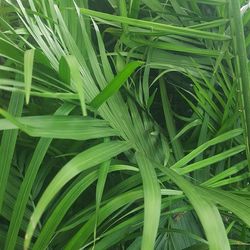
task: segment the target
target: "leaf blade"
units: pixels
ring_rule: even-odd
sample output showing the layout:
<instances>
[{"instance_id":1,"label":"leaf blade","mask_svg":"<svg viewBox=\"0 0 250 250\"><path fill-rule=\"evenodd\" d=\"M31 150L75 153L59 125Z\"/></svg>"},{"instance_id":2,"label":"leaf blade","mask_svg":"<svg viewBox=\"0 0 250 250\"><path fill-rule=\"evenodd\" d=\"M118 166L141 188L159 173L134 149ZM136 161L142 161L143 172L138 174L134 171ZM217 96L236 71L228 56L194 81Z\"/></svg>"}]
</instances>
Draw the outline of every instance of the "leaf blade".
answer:
<instances>
[{"instance_id":1,"label":"leaf blade","mask_svg":"<svg viewBox=\"0 0 250 250\"><path fill-rule=\"evenodd\" d=\"M98 109L104 102L118 91L124 83L134 71L137 68L142 65L143 65L143 62L135 61L127 64L123 70L117 74L113 80L93 99L90 104L90 106L95 107L93 108Z\"/></svg>"},{"instance_id":2,"label":"leaf blade","mask_svg":"<svg viewBox=\"0 0 250 250\"><path fill-rule=\"evenodd\" d=\"M24 74L25 90L26 104L29 104L31 88L32 78L33 67L34 61L35 49L32 49L25 51L24 56Z\"/></svg>"},{"instance_id":3,"label":"leaf blade","mask_svg":"<svg viewBox=\"0 0 250 250\"><path fill-rule=\"evenodd\" d=\"M52 181L44 192L33 214L30 219L30 222L27 229L25 239L24 245L24 249L28 249L33 234L37 224L41 216L50 202L63 186L70 180L81 172L89 168L107 160L113 157L122 152L127 150L131 147L128 143L120 141L105 143L100 144L89 149L79 154L66 164L56 176Z\"/></svg>"}]
</instances>

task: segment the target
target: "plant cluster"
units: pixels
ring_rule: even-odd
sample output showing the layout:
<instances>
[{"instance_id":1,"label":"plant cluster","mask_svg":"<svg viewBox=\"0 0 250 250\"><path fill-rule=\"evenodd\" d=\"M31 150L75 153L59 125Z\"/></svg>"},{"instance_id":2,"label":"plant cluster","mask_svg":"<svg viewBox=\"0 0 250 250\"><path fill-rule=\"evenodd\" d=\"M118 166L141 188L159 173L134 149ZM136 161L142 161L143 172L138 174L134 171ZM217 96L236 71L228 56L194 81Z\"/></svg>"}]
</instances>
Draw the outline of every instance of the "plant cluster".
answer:
<instances>
[{"instance_id":1,"label":"plant cluster","mask_svg":"<svg viewBox=\"0 0 250 250\"><path fill-rule=\"evenodd\" d=\"M79 249L178 250L212 250L249 249L250 239L250 194L249 190L250 160L250 75L248 58L250 51L249 21L250 17L249 4L241 0L46 0L1 0L0 5L0 157L0 249L7 250L22 249L29 250L56 249L75 250Z\"/></svg>"}]
</instances>

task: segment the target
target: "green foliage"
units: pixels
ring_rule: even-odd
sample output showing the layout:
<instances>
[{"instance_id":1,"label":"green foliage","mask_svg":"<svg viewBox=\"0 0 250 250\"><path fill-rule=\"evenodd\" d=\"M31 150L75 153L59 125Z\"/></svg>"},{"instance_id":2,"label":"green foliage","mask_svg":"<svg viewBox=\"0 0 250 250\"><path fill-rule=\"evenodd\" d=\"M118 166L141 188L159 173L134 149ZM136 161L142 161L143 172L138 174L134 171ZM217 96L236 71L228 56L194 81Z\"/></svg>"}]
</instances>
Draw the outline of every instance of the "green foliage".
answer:
<instances>
[{"instance_id":1,"label":"green foliage","mask_svg":"<svg viewBox=\"0 0 250 250\"><path fill-rule=\"evenodd\" d=\"M250 203L249 180L250 175L249 130L249 37L248 31L250 12L246 7L240 10L246 1L234 0L106 0L102 1L74 0L41 0L2 0L0 4L0 141L0 248L5 250L24 249L129 249L157 250L206 249L215 250L248 249L250 244Z\"/></svg>"}]
</instances>

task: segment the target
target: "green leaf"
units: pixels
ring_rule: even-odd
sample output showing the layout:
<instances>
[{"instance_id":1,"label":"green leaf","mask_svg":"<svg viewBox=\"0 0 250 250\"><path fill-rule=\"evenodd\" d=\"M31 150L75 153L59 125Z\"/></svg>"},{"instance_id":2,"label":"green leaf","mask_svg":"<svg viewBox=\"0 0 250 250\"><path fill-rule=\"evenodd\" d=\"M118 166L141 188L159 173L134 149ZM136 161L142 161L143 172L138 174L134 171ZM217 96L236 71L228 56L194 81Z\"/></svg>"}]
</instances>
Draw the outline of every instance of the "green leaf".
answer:
<instances>
[{"instance_id":1,"label":"green leaf","mask_svg":"<svg viewBox=\"0 0 250 250\"><path fill-rule=\"evenodd\" d=\"M45 210L49 204L58 192L74 177L83 171L88 169L110 159L111 158L129 149L130 145L128 143L119 141L115 141L113 142L103 143L93 147L81 153L80 153L65 165L54 178L43 193L43 194L38 203L35 210L32 215L26 232L24 249L29 249L30 242L37 224Z\"/></svg>"},{"instance_id":2,"label":"green leaf","mask_svg":"<svg viewBox=\"0 0 250 250\"><path fill-rule=\"evenodd\" d=\"M89 105L97 109L109 98L116 93L130 76L138 67L144 64L143 62L135 61L136 62L131 62L127 64L123 70L117 74L113 80L93 99Z\"/></svg>"},{"instance_id":3,"label":"green leaf","mask_svg":"<svg viewBox=\"0 0 250 250\"><path fill-rule=\"evenodd\" d=\"M140 4L141 0L130 0L129 15L129 17L133 18L137 18L140 8Z\"/></svg>"},{"instance_id":4,"label":"green leaf","mask_svg":"<svg viewBox=\"0 0 250 250\"><path fill-rule=\"evenodd\" d=\"M244 117L242 121L245 131L245 136L244 136L246 147L246 151L249 167L250 165L250 88L249 84L250 80L250 74L248 68L248 63L249 63L246 51L246 46L245 41L244 30L240 8L240 0L230 0L229 2L231 21L231 31L235 39L233 40L235 53L237 56L237 60L235 61L236 65L236 75L237 79L237 84L240 91L240 95L242 110Z\"/></svg>"},{"instance_id":5,"label":"green leaf","mask_svg":"<svg viewBox=\"0 0 250 250\"><path fill-rule=\"evenodd\" d=\"M220 187L228 185L235 183L239 183L243 181L244 180L249 179L250 175L250 173L246 173L233 177L228 178L217 182L210 185L210 187L217 188L215 187Z\"/></svg>"},{"instance_id":6,"label":"green leaf","mask_svg":"<svg viewBox=\"0 0 250 250\"><path fill-rule=\"evenodd\" d=\"M218 182L219 182L227 177L228 177L237 173L246 167L247 167L248 164L247 160L243 160L245 161L240 162L218 174L217 174L213 177L206 181L207 182L202 183L202 186L209 186L217 183Z\"/></svg>"},{"instance_id":7,"label":"green leaf","mask_svg":"<svg viewBox=\"0 0 250 250\"><path fill-rule=\"evenodd\" d=\"M23 58L24 54L22 50L20 48L0 37L0 55L4 56L5 57L15 61L19 63L23 63Z\"/></svg>"},{"instance_id":8,"label":"green leaf","mask_svg":"<svg viewBox=\"0 0 250 250\"><path fill-rule=\"evenodd\" d=\"M135 191L131 191L121 194L109 201L105 206L100 209L99 218L99 224L101 223L110 216L117 210L124 206L132 203L143 197L143 194L141 190L137 190ZM65 250L77 249L81 248L88 238L93 231L95 218L95 214L93 214L90 218L78 231L74 236L74 237L70 239L69 243L66 245Z\"/></svg>"},{"instance_id":9,"label":"green leaf","mask_svg":"<svg viewBox=\"0 0 250 250\"><path fill-rule=\"evenodd\" d=\"M94 240L93 247L95 246L96 238L96 232L98 223L99 211L101 204L101 202L103 194L106 181L110 166L110 160L106 162L105 162L100 165L100 168L98 172L98 179L96 187L96 216L94 234Z\"/></svg>"},{"instance_id":10,"label":"green leaf","mask_svg":"<svg viewBox=\"0 0 250 250\"><path fill-rule=\"evenodd\" d=\"M40 139L36 147L31 160L28 166L23 180L13 209L5 245L5 249L14 249L15 245L23 218L25 211L30 195L37 173L46 154L52 140L53 139ZM65 105L57 110L56 114L63 114L65 115L71 111L74 107L73 105Z\"/></svg>"},{"instance_id":11,"label":"green leaf","mask_svg":"<svg viewBox=\"0 0 250 250\"><path fill-rule=\"evenodd\" d=\"M16 118L12 116L8 113L0 108L0 113L8 119L6 120L0 118L0 130L12 130L18 128L33 137L55 138L60 139L64 139L83 140L113 136L119 135L119 133L110 127L108 123L103 120L90 118L88 117L84 118L80 116L44 116L26 117Z\"/></svg>"},{"instance_id":12,"label":"green leaf","mask_svg":"<svg viewBox=\"0 0 250 250\"><path fill-rule=\"evenodd\" d=\"M0 149L0 164L1 168L0 175L0 212L2 211L3 207L4 196L6 191L7 184L8 178L10 172L11 164L15 148L18 133L17 129L13 131L5 131L2 136L1 140ZM12 115L20 116L22 112L23 106L23 100L24 98L22 94L18 93L12 93L8 109L10 113L14 114Z\"/></svg>"},{"instance_id":13,"label":"green leaf","mask_svg":"<svg viewBox=\"0 0 250 250\"><path fill-rule=\"evenodd\" d=\"M60 223L63 219L65 215L68 210L80 195L98 178L98 171L100 170L95 170L86 176L80 175L72 184L66 191L65 194L51 214L47 220L41 232L32 249L39 250L47 247L57 228ZM133 171L137 171L137 169L129 166L125 166L113 165L108 170L108 172L119 171L124 170Z\"/></svg>"},{"instance_id":14,"label":"green leaf","mask_svg":"<svg viewBox=\"0 0 250 250\"><path fill-rule=\"evenodd\" d=\"M249 226L250 226L250 219L249 214L250 206L250 202L249 200L234 194L233 193L229 191L225 191L217 189L199 188L198 187L199 192L205 197L210 200L217 203L231 211L236 215Z\"/></svg>"},{"instance_id":15,"label":"green leaf","mask_svg":"<svg viewBox=\"0 0 250 250\"><path fill-rule=\"evenodd\" d=\"M231 131L220 135L208 141L201 145L185 156L180 160L177 162L172 166L170 167L173 169L177 169L182 167L197 156L205 150L211 146L218 144L236 137L242 134L243 130L241 129L236 129Z\"/></svg>"},{"instance_id":16,"label":"green leaf","mask_svg":"<svg viewBox=\"0 0 250 250\"><path fill-rule=\"evenodd\" d=\"M95 17L114 22L123 23L121 24L126 24L138 27L149 29L152 31L161 31L167 33L165 32L175 35L179 35L191 37L201 38L205 38L215 40L228 40L231 38L230 37L226 35L216 34L209 32L202 31L188 28L173 26L165 24L155 22L147 21L136 19L120 16L116 16L109 14L99 12L87 9L82 8L80 9L82 14Z\"/></svg>"},{"instance_id":17,"label":"green leaf","mask_svg":"<svg viewBox=\"0 0 250 250\"><path fill-rule=\"evenodd\" d=\"M164 173L182 190L187 197L194 208L197 214L204 229L209 245L209 249L218 250L230 250L230 247L225 228L224 227L222 219L219 212L214 203L206 198L206 196L202 196L199 192L199 189L179 175L172 170L167 168L162 167L158 165L159 169Z\"/></svg>"},{"instance_id":18,"label":"green leaf","mask_svg":"<svg viewBox=\"0 0 250 250\"><path fill-rule=\"evenodd\" d=\"M70 81L72 86L76 89L77 94L78 94L81 105L83 116L87 116L87 112L86 108L84 92L83 86L83 82L80 71L80 67L78 62L75 56L71 55L65 55L61 61L61 76L66 82L67 83ZM62 71L65 70L64 74L62 74ZM66 66L66 71L65 69ZM70 77L69 75L70 72Z\"/></svg>"},{"instance_id":19,"label":"green leaf","mask_svg":"<svg viewBox=\"0 0 250 250\"><path fill-rule=\"evenodd\" d=\"M141 248L144 249L153 250L154 248L156 238L159 224L161 209L161 194L160 189L155 170L145 156L145 155L137 152L136 157L139 167L142 179L143 184L144 200L144 223L143 228L142 243Z\"/></svg>"},{"instance_id":20,"label":"green leaf","mask_svg":"<svg viewBox=\"0 0 250 250\"><path fill-rule=\"evenodd\" d=\"M198 126L202 124L202 121L199 119L197 119L189 123L183 128L179 131L173 139L174 140L178 139L180 137L184 134L189 130L193 128L194 127Z\"/></svg>"},{"instance_id":21,"label":"green leaf","mask_svg":"<svg viewBox=\"0 0 250 250\"><path fill-rule=\"evenodd\" d=\"M237 154L243 151L245 151L246 147L245 145L240 145L226 151L219 154L214 155L206 159L190 164L185 167L176 169L177 172L181 174L186 174L191 172L205 167L213 164L219 161L221 161L227 159L232 156Z\"/></svg>"},{"instance_id":22,"label":"green leaf","mask_svg":"<svg viewBox=\"0 0 250 250\"><path fill-rule=\"evenodd\" d=\"M59 64L59 75L62 80L66 83L70 85L71 83L71 74L69 66L67 61L64 55L63 57L61 57Z\"/></svg>"},{"instance_id":23,"label":"green leaf","mask_svg":"<svg viewBox=\"0 0 250 250\"><path fill-rule=\"evenodd\" d=\"M34 60L35 49L32 49L25 51L24 56L24 78L25 86L26 100L26 104L28 104L30 99L30 95L32 79L33 66Z\"/></svg>"}]
</instances>

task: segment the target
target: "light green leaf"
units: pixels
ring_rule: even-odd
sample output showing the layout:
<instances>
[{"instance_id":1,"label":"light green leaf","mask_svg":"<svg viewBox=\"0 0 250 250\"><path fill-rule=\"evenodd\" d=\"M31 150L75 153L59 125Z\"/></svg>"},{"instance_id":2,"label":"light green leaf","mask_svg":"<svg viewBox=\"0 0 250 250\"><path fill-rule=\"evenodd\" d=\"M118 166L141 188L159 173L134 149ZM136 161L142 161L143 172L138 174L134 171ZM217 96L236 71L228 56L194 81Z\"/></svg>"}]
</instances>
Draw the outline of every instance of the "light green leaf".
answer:
<instances>
[{"instance_id":1,"label":"light green leaf","mask_svg":"<svg viewBox=\"0 0 250 250\"><path fill-rule=\"evenodd\" d=\"M229 140L238 136L242 134L242 129L236 129L231 131L220 135L206 142L195 149L180 160L177 162L172 166L170 167L173 169L177 169L182 167L197 156L205 150L211 146L215 145L222 142Z\"/></svg>"},{"instance_id":2,"label":"light green leaf","mask_svg":"<svg viewBox=\"0 0 250 250\"><path fill-rule=\"evenodd\" d=\"M249 226L250 226L250 219L249 214L250 206L250 202L249 200L234 194L233 193L229 191L225 191L217 189L199 188L198 187L199 192L205 197L211 200L212 201L217 203L231 211Z\"/></svg>"},{"instance_id":3,"label":"light green leaf","mask_svg":"<svg viewBox=\"0 0 250 250\"><path fill-rule=\"evenodd\" d=\"M0 212L2 211L3 207L4 197L6 190L9 173L10 173L11 165L12 160L15 148L18 133L17 129L13 131L5 131L2 136L1 140L0 149L0 164L1 168L0 175ZM21 115L23 107L23 103L24 99L23 95L19 93L12 93L10 100L8 111L14 115L19 116Z\"/></svg>"},{"instance_id":4,"label":"light green leaf","mask_svg":"<svg viewBox=\"0 0 250 250\"><path fill-rule=\"evenodd\" d=\"M200 220L205 232L209 245L209 249L218 250L230 250L230 247L225 228L224 227L222 219L219 212L214 203L206 198L206 196L202 196L199 192L199 189L179 175L172 170L167 168L162 167L158 165L159 169L164 173L182 190L187 197L194 208Z\"/></svg>"},{"instance_id":5,"label":"light green leaf","mask_svg":"<svg viewBox=\"0 0 250 250\"><path fill-rule=\"evenodd\" d=\"M154 22L147 21L136 19L120 16L116 16L91 10L87 9L81 8L81 13L90 16L101 18L105 20L126 24L143 28L145 28L149 29L153 31L160 31L167 32L174 35L179 35L200 38L205 38L215 40L229 40L230 38L229 36L202 31L188 28L173 26L165 24Z\"/></svg>"},{"instance_id":6,"label":"light green leaf","mask_svg":"<svg viewBox=\"0 0 250 250\"><path fill-rule=\"evenodd\" d=\"M193 128L194 127L201 125L202 123L200 119L197 119L189 123L177 133L177 135L172 139L174 140L178 139L180 137L184 134L189 130Z\"/></svg>"},{"instance_id":7,"label":"light green leaf","mask_svg":"<svg viewBox=\"0 0 250 250\"><path fill-rule=\"evenodd\" d=\"M160 189L155 170L147 159L144 154L136 153L136 157L139 167L142 178L143 185L144 199L144 223L143 228L142 243L141 248L144 249L153 250L154 248L156 238L158 230L159 223L161 210L161 194Z\"/></svg>"},{"instance_id":8,"label":"light green leaf","mask_svg":"<svg viewBox=\"0 0 250 250\"><path fill-rule=\"evenodd\" d=\"M226 151L216 155L214 155L206 159L190 164L185 167L176 169L177 172L181 174L186 174L193 171L200 169L213 164L219 161L221 161L239 153L245 150L247 146L243 145L239 145Z\"/></svg>"},{"instance_id":9,"label":"light green leaf","mask_svg":"<svg viewBox=\"0 0 250 250\"><path fill-rule=\"evenodd\" d=\"M16 201L13 209L5 245L5 249L14 249L20 228L28 201L30 197L31 192L37 173L39 169L52 140L53 139L40 139L36 147L31 160L27 168L25 176L20 187ZM59 108L55 114L62 114L67 115L74 107L73 105L65 105Z\"/></svg>"},{"instance_id":10,"label":"light green leaf","mask_svg":"<svg viewBox=\"0 0 250 250\"><path fill-rule=\"evenodd\" d=\"M24 56L24 80L25 86L26 100L26 104L28 104L30 99L30 95L32 79L33 66L34 60L35 49L32 49L25 51Z\"/></svg>"},{"instance_id":11,"label":"light green leaf","mask_svg":"<svg viewBox=\"0 0 250 250\"><path fill-rule=\"evenodd\" d=\"M39 250L47 247L57 228L60 223L68 210L80 195L98 178L98 170L96 170L91 172L91 173L84 177L81 175L76 179L66 191L62 199L57 205L43 227L41 232L32 249ZM137 169L129 166L124 166L114 165L109 168L108 172L127 170L128 171L137 171Z\"/></svg>"},{"instance_id":12,"label":"light green leaf","mask_svg":"<svg viewBox=\"0 0 250 250\"><path fill-rule=\"evenodd\" d=\"M79 116L45 116L27 117L15 118L5 111L0 108L0 113L8 119L0 119L0 130L20 129L29 135L33 137L55 138L59 139L63 139L84 140L119 135L119 133L110 127L106 121L98 119L88 118L89 117L84 118Z\"/></svg>"},{"instance_id":13,"label":"light green leaf","mask_svg":"<svg viewBox=\"0 0 250 250\"><path fill-rule=\"evenodd\" d=\"M26 232L24 248L25 250L29 248L30 242L37 224L45 210L49 204L58 192L74 177L83 171L103 162L108 160L113 157L129 149L130 147L129 143L118 141L103 143L93 147L79 154L66 164L53 179L44 192L37 205L35 210L32 215Z\"/></svg>"},{"instance_id":14,"label":"light green leaf","mask_svg":"<svg viewBox=\"0 0 250 250\"><path fill-rule=\"evenodd\" d=\"M237 164L236 165L229 168L218 174L217 174L213 177L206 181L207 182L202 183L202 186L209 186L217 183L218 182L222 181L226 178L237 173L243 169L247 167L248 163L247 160L245 160Z\"/></svg>"},{"instance_id":15,"label":"light green leaf","mask_svg":"<svg viewBox=\"0 0 250 250\"><path fill-rule=\"evenodd\" d=\"M86 108L84 92L83 87L83 80L81 76L80 70L80 66L75 56L71 55L65 55L61 61L61 72L62 80L63 78L66 82L66 84L69 80L69 77L71 80L71 85L75 88L80 100L83 116L87 116L87 112ZM65 70L63 75L62 71ZM69 75L70 72L70 76Z\"/></svg>"},{"instance_id":16,"label":"light green leaf","mask_svg":"<svg viewBox=\"0 0 250 250\"><path fill-rule=\"evenodd\" d=\"M143 197L143 194L141 190L137 190L135 191L131 191L121 194L118 196L109 201L105 206L100 209L99 218L99 224L101 223L113 213L117 210L126 205L130 204ZM90 235L93 231L94 224L95 218L95 214L93 214L90 218L78 231L74 236L74 237L70 239L69 243L66 245L65 250L78 249L80 249L84 244Z\"/></svg>"}]
</instances>

